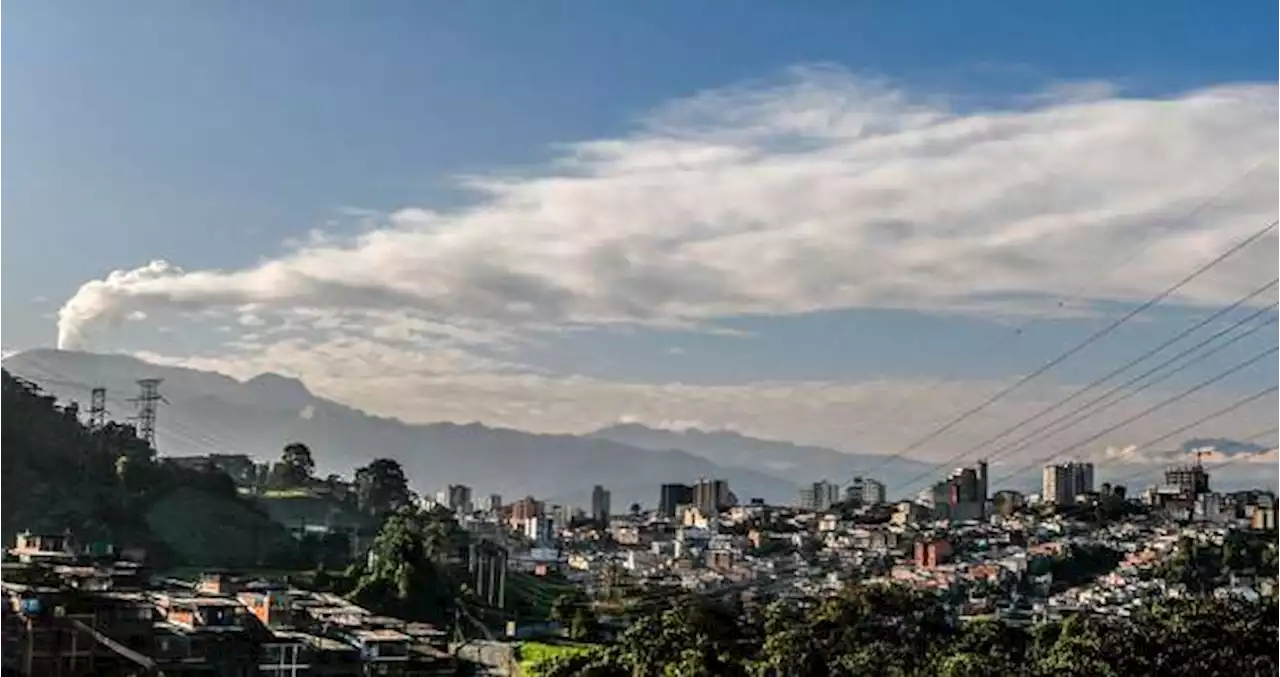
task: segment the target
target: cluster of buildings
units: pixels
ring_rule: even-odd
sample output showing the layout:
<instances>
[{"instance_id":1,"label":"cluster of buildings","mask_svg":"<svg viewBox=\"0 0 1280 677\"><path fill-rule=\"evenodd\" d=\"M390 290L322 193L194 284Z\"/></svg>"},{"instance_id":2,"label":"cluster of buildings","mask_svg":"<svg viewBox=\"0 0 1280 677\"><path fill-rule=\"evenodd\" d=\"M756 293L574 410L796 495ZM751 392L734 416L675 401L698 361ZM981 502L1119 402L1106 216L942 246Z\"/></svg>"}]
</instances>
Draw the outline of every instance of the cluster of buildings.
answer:
<instances>
[{"instance_id":1,"label":"cluster of buildings","mask_svg":"<svg viewBox=\"0 0 1280 677\"><path fill-rule=\"evenodd\" d=\"M1042 478L1042 492L1041 497L1043 501L1060 505L1069 505L1075 503L1078 497L1091 493L1094 489L1094 467L1092 463L1071 461L1063 464L1052 464L1044 466Z\"/></svg>"},{"instance_id":2,"label":"cluster of buildings","mask_svg":"<svg viewBox=\"0 0 1280 677\"><path fill-rule=\"evenodd\" d=\"M955 468L946 479L922 490L918 496L916 503L925 509L927 517L939 520L962 521L982 520L988 515L988 464L984 461L979 461L976 466Z\"/></svg>"},{"instance_id":3,"label":"cluster of buildings","mask_svg":"<svg viewBox=\"0 0 1280 677\"><path fill-rule=\"evenodd\" d=\"M817 511L826 511L841 503L851 507L880 505L886 501L886 488L883 483L869 477L855 476L842 490L840 486L825 479L802 487L799 491L797 506L802 509Z\"/></svg>"},{"instance_id":4,"label":"cluster of buildings","mask_svg":"<svg viewBox=\"0 0 1280 677\"><path fill-rule=\"evenodd\" d=\"M20 534L3 571L3 659L5 674L74 676L103 674L182 675L352 676L453 674L456 667L447 649L447 634L433 626L377 615L336 595L312 592L277 583L244 579L212 572L194 581L156 580L142 563L118 559L112 550L92 554L67 535L42 535Z\"/></svg>"}]
</instances>

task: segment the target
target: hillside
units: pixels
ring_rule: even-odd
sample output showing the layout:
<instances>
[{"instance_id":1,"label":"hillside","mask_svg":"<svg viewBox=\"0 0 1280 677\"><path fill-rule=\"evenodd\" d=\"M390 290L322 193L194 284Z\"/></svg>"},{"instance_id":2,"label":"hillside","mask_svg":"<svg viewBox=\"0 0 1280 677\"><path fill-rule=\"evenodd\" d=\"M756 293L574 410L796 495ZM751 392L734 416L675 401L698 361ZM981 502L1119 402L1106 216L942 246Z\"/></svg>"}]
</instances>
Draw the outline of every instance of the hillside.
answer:
<instances>
[{"instance_id":1,"label":"hillside","mask_svg":"<svg viewBox=\"0 0 1280 677\"><path fill-rule=\"evenodd\" d=\"M128 400L137 391L136 378L164 378L161 389L168 403L160 410L157 444L162 455L246 453L261 460L278 458L282 446L291 440L305 443L315 452L318 476L334 473L345 475L377 455L400 461L414 489L430 493L451 482L473 485L478 496L493 492L510 499L528 494L585 505L596 482L613 490L615 506L656 504L660 483L689 482L701 477L725 477L741 498L760 497L776 502L794 499L795 484L746 466L719 464L684 450L649 451L611 440L569 435L542 435L475 424L446 423L414 425L374 416L312 394L302 382L270 373L242 382L217 373L154 365L126 356L36 349L8 357L4 367L38 382L63 400L88 401L90 387L107 387L109 410L123 415L135 408Z\"/></svg>"},{"instance_id":2,"label":"hillside","mask_svg":"<svg viewBox=\"0 0 1280 677\"><path fill-rule=\"evenodd\" d=\"M134 436L132 427L112 423L93 431L80 422L75 408L58 406L53 398L4 371L0 450L4 469L1 517L6 545L22 530L51 531L71 530L80 540L146 547L157 565L248 565L292 559L296 546L289 534L254 504L236 494L235 487L225 475L182 469L154 458L152 450Z\"/></svg>"}]
</instances>

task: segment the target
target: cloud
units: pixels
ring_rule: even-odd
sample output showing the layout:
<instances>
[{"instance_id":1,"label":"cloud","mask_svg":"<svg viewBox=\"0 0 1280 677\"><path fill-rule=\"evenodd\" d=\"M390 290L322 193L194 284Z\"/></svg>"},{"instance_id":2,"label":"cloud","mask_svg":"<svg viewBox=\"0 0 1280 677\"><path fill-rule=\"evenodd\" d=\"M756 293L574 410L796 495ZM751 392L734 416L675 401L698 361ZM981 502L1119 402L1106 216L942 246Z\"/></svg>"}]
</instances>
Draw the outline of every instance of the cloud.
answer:
<instances>
[{"instance_id":1,"label":"cloud","mask_svg":"<svg viewBox=\"0 0 1280 677\"><path fill-rule=\"evenodd\" d=\"M1275 445L1267 446L1219 438L1204 440L1188 440L1175 449L1151 449L1134 445L1105 448L1099 456L1100 460L1131 464L1159 464L1166 465L1195 462L1198 458L1205 465L1216 465L1226 463L1276 463L1278 459Z\"/></svg>"},{"instance_id":2,"label":"cloud","mask_svg":"<svg viewBox=\"0 0 1280 677\"><path fill-rule=\"evenodd\" d=\"M250 313L244 313L239 316L237 320L240 325L247 327L260 327L266 324L266 321L257 315Z\"/></svg>"},{"instance_id":3,"label":"cloud","mask_svg":"<svg viewBox=\"0 0 1280 677\"><path fill-rule=\"evenodd\" d=\"M755 436L829 446L850 451L888 453L898 450L1008 385L1002 381L875 380L855 383L803 380L749 382L729 385L673 382L657 383L625 382L531 371L528 365L481 356L459 348L422 349L355 336L312 338L290 338L207 356L173 356L142 353L141 358L163 364L216 371L243 380L266 372L301 375L312 392L374 413L416 423L478 421L537 432L584 433L621 420L674 429L732 430ZM1001 400L978 416L918 450L921 458L950 457L1075 390L1064 385L1030 383L1016 397ZM1154 437L1237 398L1236 394L1207 390L1077 450L1079 455ZM1170 394L1152 389L1009 458L1020 463L1032 463L1153 405ZM1214 436L1275 425L1272 410L1262 407L1229 415L1187 435Z\"/></svg>"},{"instance_id":4,"label":"cloud","mask_svg":"<svg viewBox=\"0 0 1280 677\"><path fill-rule=\"evenodd\" d=\"M831 68L796 68L779 81L709 91L659 107L628 135L567 144L549 164L512 174L492 173L463 180L478 199L455 212L410 207L387 215L351 214L379 222L349 237L313 232L285 255L246 269L185 271L163 260L85 283L59 312L59 345L83 347L90 330L138 310L232 308L251 302L265 309L413 313L423 322L501 327L521 333L575 325L713 326L717 318L748 314L790 314L841 308L886 307L941 312L1007 312L1030 300L1048 313L1063 296L1095 301L1131 301L1148 297L1269 220L1276 204L1277 87L1271 83L1219 86L1161 99L1123 98L1095 83L1055 85L1049 92L982 109L957 109L943 99ZM1274 273L1273 240L1183 290L1177 301L1206 305L1232 299Z\"/></svg>"}]
</instances>

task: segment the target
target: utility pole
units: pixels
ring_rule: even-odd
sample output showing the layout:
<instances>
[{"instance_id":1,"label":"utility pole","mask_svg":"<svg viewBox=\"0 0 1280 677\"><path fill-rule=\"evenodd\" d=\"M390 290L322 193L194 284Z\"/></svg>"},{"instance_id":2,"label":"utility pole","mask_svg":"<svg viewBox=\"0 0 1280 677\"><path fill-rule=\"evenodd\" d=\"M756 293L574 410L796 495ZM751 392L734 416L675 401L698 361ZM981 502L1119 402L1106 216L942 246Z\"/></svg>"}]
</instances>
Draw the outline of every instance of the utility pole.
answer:
<instances>
[{"instance_id":1,"label":"utility pole","mask_svg":"<svg viewBox=\"0 0 1280 677\"><path fill-rule=\"evenodd\" d=\"M137 424L136 428L140 439L146 441L151 448L155 450L156 419L158 404L165 401L158 389L162 379L155 378L139 379L137 382L140 387L140 392L139 396L130 400L138 404Z\"/></svg>"}]
</instances>

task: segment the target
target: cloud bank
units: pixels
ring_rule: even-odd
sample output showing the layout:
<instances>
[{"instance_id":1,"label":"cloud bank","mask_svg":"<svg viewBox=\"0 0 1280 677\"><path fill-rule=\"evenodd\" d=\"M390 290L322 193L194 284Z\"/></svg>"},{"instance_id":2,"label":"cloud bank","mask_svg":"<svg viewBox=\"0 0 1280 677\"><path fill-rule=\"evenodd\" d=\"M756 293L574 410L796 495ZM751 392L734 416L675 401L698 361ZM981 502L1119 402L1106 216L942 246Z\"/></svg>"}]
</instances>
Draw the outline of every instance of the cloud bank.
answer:
<instances>
[{"instance_id":1,"label":"cloud bank","mask_svg":"<svg viewBox=\"0 0 1280 677\"><path fill-rule=\"evenodd\" d=\"M399 209L356 236L313 236L277 258L240 270L184 270L163 260L87 282L62 306L58 318L60 348L84 348L95 328L158 311L226 310L247 327L258 327L264 314L283 311L414 313L417 322L518 331L578 325L700 326L728 316L874 307L946 312L1015 312L1021 302L1042 297L1108 301L1144 299L1264 224L1276 207L1277 88L1272 83L1214 87L1162 99L1122 98L1100 88L1061 88L1000 107L972 110L833 68L799 68L777 82L707 92L657 109L628 135L568 144L548 164L518 174L469 177L462 182L477 198L466 208L443 213L420 207ZM1177 300L1194 305L1227 302L1275 273L1274 239L1184 290Z\"/></svg>"}]
</instances>

